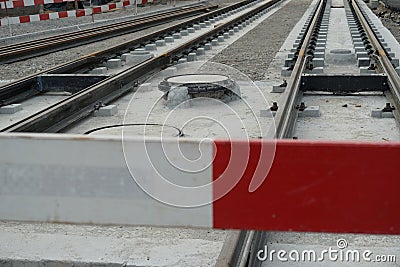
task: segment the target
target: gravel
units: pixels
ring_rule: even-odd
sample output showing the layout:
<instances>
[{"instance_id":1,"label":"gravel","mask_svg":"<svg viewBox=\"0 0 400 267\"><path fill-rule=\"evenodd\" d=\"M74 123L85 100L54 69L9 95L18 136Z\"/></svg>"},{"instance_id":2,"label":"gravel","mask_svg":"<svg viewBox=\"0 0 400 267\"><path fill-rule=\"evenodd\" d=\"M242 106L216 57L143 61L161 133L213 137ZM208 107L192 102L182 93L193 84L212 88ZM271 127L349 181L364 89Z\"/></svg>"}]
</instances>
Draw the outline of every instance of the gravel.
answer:
<instances>
[{"instance_id":1,"label":"gravel","mask_svg":"<svg viewBox=\"0 0 400 267\"><path fill-rule=\"evenodd\" d=\"M253 80L263 80L269 65L293 28L302 16L312 1L310 0L296 0L289 3L274 14L265 20L259 25L219 54L213 58L214 62L225 64L238 69L247 75Z\"/></svg>"},{"instance_id":2,"label":"gravel","mask_svg":"<svg viewBox=\"0 0 400 267\"><path fill-rule=\"evenodd\" d=\"M45 55L14 63L0 65L0 80L10 80L21 78L50 68L55 66L81 57L85 55L99 51L111 46L112 45L116 45L129 40L140 37L155 31L160 30L175 23L180 20L176 20L176 21L153 27L137 32L116 37L93 43Z\"/></svg>"},{"instance_id":3,"label":"gravel","mask_svg":"<svg viewBox=\"0 0 400 267\"><path fill-rule=\"evenodd\" d=\"M376 9L372 9L373 12L379 17L380 17L383 24L387 29L391 32L398 42L400 42L400 12L398 11L392 11L388 9L381 4Z\"/></svg>"}]
</instances>

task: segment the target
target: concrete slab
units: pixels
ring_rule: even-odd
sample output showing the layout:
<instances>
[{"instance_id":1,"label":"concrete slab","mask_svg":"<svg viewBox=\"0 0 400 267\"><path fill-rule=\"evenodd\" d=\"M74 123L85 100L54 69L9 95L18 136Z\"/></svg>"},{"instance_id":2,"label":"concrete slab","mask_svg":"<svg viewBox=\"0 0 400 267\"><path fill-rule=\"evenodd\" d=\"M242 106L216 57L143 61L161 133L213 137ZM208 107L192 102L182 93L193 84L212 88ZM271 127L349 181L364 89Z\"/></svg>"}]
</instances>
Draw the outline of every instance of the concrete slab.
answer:
<instances>
[{"instance_id":1,"label":"concrete slab","mask_svg":"<svg viewBox=\"0 0 400 267\"><path fill-rule=\"evenodd\" d=\"M107 72L107 67L97 67L99 68L95 68L89 72L92 74L106 74Z\"/></svg>"},{"instance_id":2,"label":"concrete slab","mask_svg":"<svg viewBox=\"0 0 400 267\"><path fill-rule=\"evenodd\" d=\"M108 106L101 107L97 110L94 111L94 116L100 116L104 117L108 116L112 116L118 113L118 110L116 105L106 105Z\"/></svg>"},{"instance_id":3,"label":"concrete slab","mask_svg":"<svg viewBox=\"0 0 400 267\"><path fill-rule=\"evenodd\" d=\"M299 117L319 117L320 115L320 107L318 106L308 106L310 107L306 107L303 111L301 111L298 113Z\"/></svg>"},{"instance_id":4,"label":"concrete slab","mask_svg":"<svg viewBox=\"0 0 400 267\"><path fill-rule=\"evenodd\" d=\"M122 65L121 59L112 59L108 60L106 64L109 69L116 69L121 67Z\"/></svg>"},{"instance_id":5,"label":"concrete slab","mask_svg":"<svg viewBox=\"0 0 400 267\"><path fill-rule=\"evenodd\" d=\"M11 104L9 105L8 105L0 107L0 114L13 114L17 112L22 110L23 108L22 104Z\"/></svg>"},{"instance_id":6,"label":"concrete slab","mask_svg":"<svg viewBox=\"0 0 400 267\"><path fill-rule=\"evenodd\" d=\"M360 67L365 67L370 65L370 59L369 57L365 58L360 57L360 58L357 59L357 63L358 61L357 65Z\"/></svg>"},{"instance_id":7,"label":"concrete slab","mask_svg":"<svg viewBox=\"0 0 400 267\"><path fill-rule=\"evenodd\" d=\"M324 59L322 58L314 58L312 61L312 63L314 66L315 67L324 67Z\"/></svg>"},{"instance_id":8,"label":"concrete slab","mask_svg":"<svg viewBox=\"0 0 400 267\"><path fill-rule=\"evenodd\" d=\"M157 50L157 47L155 43L151 43L153 44L149 44L145 45L145 50L148 51L153 51Z\"/></svg>"}]
</instances>

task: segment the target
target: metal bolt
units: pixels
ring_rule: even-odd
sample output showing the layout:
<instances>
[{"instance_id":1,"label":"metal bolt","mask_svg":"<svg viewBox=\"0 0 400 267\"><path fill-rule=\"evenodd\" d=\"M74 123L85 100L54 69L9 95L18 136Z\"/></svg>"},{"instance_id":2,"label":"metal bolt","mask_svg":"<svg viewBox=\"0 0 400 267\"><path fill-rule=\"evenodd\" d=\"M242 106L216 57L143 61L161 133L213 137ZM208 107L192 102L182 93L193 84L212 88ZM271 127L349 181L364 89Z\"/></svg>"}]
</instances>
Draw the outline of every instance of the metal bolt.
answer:
<instances>
[{"instance_id":1,"label":"metal bolt","mask_svg":"<svg viewBox=\"0 0 400 267\"><path fill-rule=\"evenodd\" d=\"M278 110L278 106L277 102L273 102L273 104L270 108L271 111L277 111Z\"/></svg>"},{"instance_id":2,"label":"metal bolt","mask_svg":"<svg viewBox=\"0 0 400 267\"><path fill-rule=\"evenodd\" d=\"M391 111L395 110L395 108L393 105L392 107L390 103L386 103L385 107L382 109L382 112L393 112Z\"/></svg>"}]
</instances>

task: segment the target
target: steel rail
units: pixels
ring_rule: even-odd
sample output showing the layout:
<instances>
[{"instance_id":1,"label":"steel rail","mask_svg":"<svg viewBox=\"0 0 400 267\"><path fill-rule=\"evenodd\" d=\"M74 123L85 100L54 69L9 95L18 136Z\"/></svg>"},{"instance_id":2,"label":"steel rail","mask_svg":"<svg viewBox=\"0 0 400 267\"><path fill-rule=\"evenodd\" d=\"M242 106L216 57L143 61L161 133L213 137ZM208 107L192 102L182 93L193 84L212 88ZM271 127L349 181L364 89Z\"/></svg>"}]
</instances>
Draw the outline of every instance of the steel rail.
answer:
<instances>
[{"instance_id":1,"label":"steel rail","mask_svg":"<svg viewBox=\"0 0 400 267\"><path fill-rule=\"evenodd\" d=\"M94 104L101 102L106 104L116 99L127 92L134 89L135 85L139 83L154 72L172 63L175 58L181 55L185 52L193 49L205 42L226 31L233 26L260 11L271 6L281 0L270 0L261 5L254 6L247 12L241 15L215 27L203 34L178 46L163 54L148 60L136 66L131 67L121 72L79 92L57 103L13 124L1 130L1 132L57 132L67 127L92 113Z\"/></svg>"},{"instance_id":2,"label":"steel rail","mask_svg":"<svg viewBox=\"0 0 400 267\"><path fill-rule=\"evenodd\" d=\"M309 26L293 70L282 98L282 103L275 116L275 122L276 128L267 134L268 138L275 138L280 139L287 138L291 138L297 117L297 111L296 107L301 95L300 91L301 77L305 70L307 63L307 58L306 51L314 30L322 13L323 15L326 0L321 0ZM369 38L376 48L379 53L384 70L388 75L391 86L392 92L396 97L397 104L399 103L400 87L400 79L378 39L367 23L360 10L358 9L357 14L363 18L361 19L363 26L367 33ZM268 232L252 231L247 231L252 233L252 239L253 238L251 255L247 266L261 266L261 262L256 260L256 253L268 240ZM239 243L246 231L241 232L232 234L229 238ZM237 266L235 265L221 265L218 266ZM350 0L355 4L357 0ZM395 106L398 111L400 107ZM224 263L231 263L227 261Z\"/></svg>"},{"instance_id":3,"label":"steel rail","mask_svg":"<svg viewBox=\"0 0 400 267\"><path fill-rule=\"evenodd\" d=\"M188 17L217 8L217 5L209 5L201 4L190 7L184 7L180 9L171 11L166 11L159 14L150 15L145 17L135 19L125 22L120 22L109 25L101 26L90 29L82 30L64 34L60 34L46 38L42 38L31 41L21 42L21 43L4 46L0 48L0 63L11 63L45 54L94 42L121 35L134 32L156 26L172 20L180 19Z\"/></svg>"},{"instance_id":4,"label":"steel rail","mask_svg":"<svg viewBox=\"0 0 400 267\"><path fill-rule=\"evenodd\" d=\"M393 96L394 104L397 111L400 111L400 78L390 60L383 46L373 30L362 13L361 9L358 4L356 0L351 0L352 6L359 20L371 43L377 52L378 53L378 57L384 72L386 73L388 77L389 87L391 92Z\"/></svg>"},{"instance_id":5,"label":"steel rail","mask_svg":"<svg viewBox=\"0 0 400 267\"><path fill-rule=\"evenodd\" d=\"M317 24L319 17L323 13L326 0L321 0L310 24L306 35L302 45L296 62L289 80L285 91L282 97L282 103L277 112L275 116L275 120L276 130L274 129L268 133L268 138L276 138L280 139L285 138L289 138L291 136L297 115L296 105L300 90L301 76L305 69L307 61L306 54L307 47L311 39L314 30Z\"/></svg>"},{"instance_id":6,"label":"steel rail","mask_svg":"<svg viewBox=\"0 0 400 267\"><path fill-rule=\"evenodd\" d=\"M283 101L276 114L275 118L276 130L270 132L268 137L280 139L287 138L291 138L297 115L296 105L299 101L300 94L301 76L305 69L307 62L306 49L316 25L318 18L324 12L324 0L321 0L319 4L318 10L314 16L301 49L297 60L283 96ZM400 79L388 57L386 52L365 18L360 9L356 0L350 0L357 15L369 39L375 48L379 55L379 59L381 63L385 73L387 73L392 94L395 95L396 101L396 109L399 110L400 106ZM268 238L268 232L256 232L253 244L253 257L250 258L249 266L261 266L261 262L256 260L255 252L267 242Z\"/></svg>"},{"instance_id":7,"label":"steel rail","mask_svg":"<svg viewBox=\"0 0 400 267\"><path fill-rule=\"evenodd\" d=\"M315 11L313 19L309 26L307 34L303 41L298 57L286 90L285 89L284 103L284 107L279 109L275 119L275 123L278 127L273 132L269 132L268 135L271 138L282 138L290 136L291 127L288 127L291 122L293 125L296 115L295 105L299 91L301 74L303 73L306 63L305 53L313 31L317 23L319 15L323 13L323 4L325 0L321 0L317 10ZM261 263L254 260L257 248L265 242L266 238L265 232L255 231L235 231L230 233L229 233L216 264L216 267L231 266L239 267L246 266L256 266Z\"/></svg>"},{"instance_id":8,"label":"steel rail","mask_svg":"<svg viewBox=\"0 0 400 267\"><path fill-rule=\"evenodd\" d=\"M327 0L320 0L317 8L314 12L312 21L307 27L307 32L302 42L300 50L295 64L293 70L282 98L283 104L279 108L274 118L276 128L267 133L267 138L278 139L291 138L297 115L296 102L297 104L300 94L301 76L306 67L307 61L307 57L306 53L308 45L311 40L312 35L323 13ZM258 231L251 231L253 234L252 247L249 259L248 266L257 267L261 266L261 262L257 260L256 254L259 248L263 246L268 241L268 232Z\"/></svg>"},{"instance_id":9,"label":"steel rail","mask_svg":"<svg viewBox=\"0 0 400 267\"><path fill-rule=\"evenodd\" d=\"M162 37L170 34L182 28L185 28L197 22L238 8L254 1L252 0L245 0L238 3L191 18L182 22L178 22L168 27L143 36L114 46L82 57L54 67L22 78L12 83L0 86L0 106L19 102L41 93L35 89L36 79L39 75L47 74L74 73L82 73L99 64L108 58L118 55Z\"/></svg>"}]
</instances>

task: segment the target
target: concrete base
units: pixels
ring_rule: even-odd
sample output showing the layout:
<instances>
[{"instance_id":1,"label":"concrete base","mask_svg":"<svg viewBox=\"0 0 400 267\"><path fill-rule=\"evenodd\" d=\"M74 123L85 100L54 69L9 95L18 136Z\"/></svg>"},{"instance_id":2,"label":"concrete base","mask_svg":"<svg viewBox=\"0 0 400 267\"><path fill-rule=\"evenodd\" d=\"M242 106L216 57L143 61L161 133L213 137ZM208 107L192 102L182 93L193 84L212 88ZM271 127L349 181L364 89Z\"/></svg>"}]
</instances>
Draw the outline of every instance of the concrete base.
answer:
<instances>
[{"instance_id":1,"label":"concrete base","mask_svg":"<svg viewBox=\"0 0 400 267\"><path fill-rule=\"evenodd\" d=\"M391 62L392 64L395 68L399 67L399 59L395 58L392 58Z\"/></svg>"},{"instance_id":2,"label":"concrete base","mask_svg":"<svg viewBox=\"0 0 400 267\"><path fill-rule=\"evenodd\" d=\"M375 109L371 110L371 117L378 118L394 118L394 116L392 112L382 112L382 110L378 108L379 109Z\"/></svg>"},{"instance_id":3,"label":"concrete base","mask_svg":"<svg viewBox=\"0 0 400 267\"><path fill-rule=\"evenodd\" d=\"M315 52L314 54L314 58L319 58L324 59L325 57L325 53L323 52Z\"/></svg>"},{"instance_id":4,"label":"concrete base","mask_svg":"<svg viewBox=\"0 0 400 267\"><path fill-rule=\"evenodd\" d=\"M120 68L122 66L122 62L121 59L111 59L109 60L108 60L106 64L109 69L113 69Z\"/></svg>"},{"instance_id":5,"label":"concrete base","mask_svg":"<svg viewBox=\"0 0 400 267\"><path fill-rule=\"evenodd\" d=\"M145 46L145 50L148 51L153 51L157 50L156 44L148 44Z\"/></svg>"},{"instance_id":6,"label":"concrete base","mask_svg":"<svg viewBox=\"0 0 400 267\"><path fill-rule=\"evenodd\" d=\"M0 114L13 114L17 112L22 110L23 109L21 104L11 104L9 105L0 107Z\"/></svg>"},{"instance_id":7,"label":"concrete base","mask_svg":"<svg viewBox=\"0 0 400 267\"><path fill-rule=\"evenodd\" d=\"M356 64L360 67L368 67L370 64L370 59L369 57L367 58L358 58L358 64Z\"/></svg>"},{"instance_id":8,"label":"concrete base","mask_svg":"<svg viewBox=\"0 0 400 267\"><path fill-rule=\"evenodd\" d=\"M260 117L265 117L270 118L275 117L276 113L276 111L272 111L269 109L265 110L260 110Z\"/></svg>"},{"instance_id":9,"label":"concrete base","mask_svg":"<svg viewBox=\"0 0 400 267\"><path fill-rule=\"evenodd\" d=\"M182 58L178 60L177 64L187 63L189 61L185 58Z\"/></svg>"},{"instance_id":10,"label":"concrete base","mask_svg":"<svg viewBox=\"0 0 400 267\"><path fill-rule=\"evenodd\" d=\"M179 33L174 33L173 36L174 39L181 39L181 34Z\"/></svg>"},{"instance_id":11,"label":"concrete base","mask_svg":"<svg viewBox=\"0 0 400 267\"><path fill-rule=\"evenodd\" d=\"M354 48L356 53L365 52L366 52L365 47L363 46L355 46Z\"/></svg>"},{"instance_id":12,"label":"concrete base","mask_svg":"<svg viewBox=\"0 0 400 267\"><path fill-rule=\"evenodd\" d=\"M131 52L131 54L136 55L143 55L150 54L150 52L145 50L144 48L138 48Z\"/></svg>"},{"instance_id":13,"label":"concrete base","mask_svg":"<svg viewBox=\"0 0 400 267\"><path fill-rule=\"evenodd\" d=\"M129 53L125 53L121 55L121 59L122 61L126 61L126 57L132 55Z\"/></svg>"},{"instance_id":14,"label":"concrete base","mask_svg":"<svg viewBox=\"0 0 400 267\"><path fill-rule=\"evenodd\" d=\"M205 55L205 48L198 48L196 53L197 53L198 56Z\"/></svg>"},{"instance_id":15,"label":"concrete base","mask_svg":"<svg viewBox=\"0 0 400 267\"><path fill-rule=\"evenodd\" d=\"M145 54L141 55L131 55L131 56L126 58L126 64L129 65L135 65L139 64L144 61L153 57L154 57L154 54Z\"/></svg>"},{"instance_id":16,"label":"concrete base","mask_svg":"<svg viewBox=\"0 0 400 267\"><path fill-rule=\"evenodd\" d=\"M104 117L108 116L112 116L116 114L117 114L118 110L116 105L107 105L109 106L102 107L99 109L94 111L94 115L96 116L100 116Z\"/></svg>"},{"instance_id":17,"label":"concrete base","mask_svg":"<svg viewBox=\"0 0 400 267\"><path fill-rule=\"evenodd\" d=\"M369 58L369 56L367 52L363 51L364 52L357 52L356 55L357 59L360 58Z\"/></svg>"},{"instance_id":18,"label":"concrete base","mask_svg":"<svg viewBox=\"0 0 400 267\"><path fill-rule=\"evenodd\" d=\"M367 69L370 67L360 67L360 74L371 74L375 73L375 70L373 70Z\"/></svg>"},{"instance_id":19,"label":"concrete base","mask_svg":"<svg viewBox=\"0 0 400 267\"><path fill-rule=\"evenodd\" d=\"M107 68L105 67L98 67L100 68L96 68L90 71L89 73L92 74L106 74L107 72Z\"/></svg>"},{"instance_id":20,"label":"concrete base","mask_svg":"<svg viewBox=\"0 0 400 267\"><path fill-rule=\"evenodd\" d=\"M320 117L320 107L318 106L310 106L304 109L304 110L299 112L299 117Z\"/></svg>"},{"instance_id":21,"label":"concrete base","mask_svg":"<svg viewBox=\"0 0 400 267\"><path fill-rule=\"evenodd\" d=\"M166 68L164 71L163 69L163 74L167 76L171 76L176 74L177 70L177 68L175 67L170 67Z\"/></svg>"},{"instance_id":22,"label":"concrete base","mask_svg":"<svg viewBox=\"0 0 400 267\"><path fill-rule=\"evenodd\" d=\"M315 68L318 67L324 67L324 59L322 58L314 58L312 61L312 63Z\"/></svg>"},{"instance_id":23,"label":"concrete base","mask_svg":"<svg viewBox=\"0 0 400 267\"><path fill-rule=\"evenodd\" d=\"M324 72L324 67L314 67L313 69L308 71L308 73L315 74L323 74Z\"/></svg>"},{"instance_id":24,"label":"concrete base","mask_svg":"<svg viewBox=\"0 0 400 267\"><path fill-rule=\"evenodd\" d=\"M283 93L285 91L286 87L277 86L273 86L272 91L270 92L275 93Z\"/></svg>"},{"instance_id":25,"label":"concrete base","mask_svg":"<svg viewBox=\"0 0 400 267\"><path fill-rule=\"evenodd\" d=\"M187 57L187 61L192 62L192 61L196 61L197 59L197 54L195 53L189 53Z\"/></svg>"},{"instance_id":26,"label":"concrete base","mask_svg":"<svg viewBox=\"0 0 400 267\"><path fill-rule=\"evenodd\" d=\"M165 42L168 43L173 43L174 41L174 37L168 36L164 38Z\"/></svg>"},{"instance_id":27,"label":"concrete base","mask_svg":"<svg viewBox=\"0 0 400 267\"><path fill-rule=\"evenodd\" d=\"M400 76L400 67L396 67L396 69L395 69L398 75Z\"/></svg>"},{"instance_id":28,"label":"concrete base","mask_svg":"<svg viewBox=\"0 0 400 267\"><path fill-rule=\"evenodd\" d=\"M154 43L157 44L155 45L159 47L164 46L166 45L166 41L164 40L158 40Z\"/></svg>"},{"instance_id":29,"label":"concrete base","mask_svg":"<svg viewBox=\"0 0 400 267\"><path fill-rule=\"evenodd\" d=\"M291 75L292 71L293 70L288 70L287 68L283 68L281 71L281 76L285 77L289 77Z\"/></svg>"}]
</instances>

